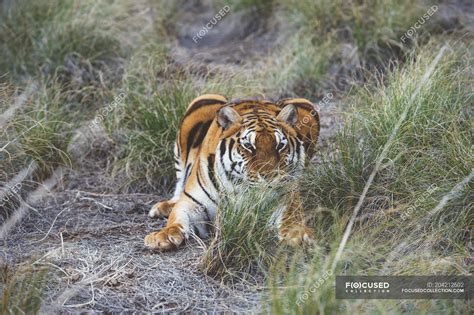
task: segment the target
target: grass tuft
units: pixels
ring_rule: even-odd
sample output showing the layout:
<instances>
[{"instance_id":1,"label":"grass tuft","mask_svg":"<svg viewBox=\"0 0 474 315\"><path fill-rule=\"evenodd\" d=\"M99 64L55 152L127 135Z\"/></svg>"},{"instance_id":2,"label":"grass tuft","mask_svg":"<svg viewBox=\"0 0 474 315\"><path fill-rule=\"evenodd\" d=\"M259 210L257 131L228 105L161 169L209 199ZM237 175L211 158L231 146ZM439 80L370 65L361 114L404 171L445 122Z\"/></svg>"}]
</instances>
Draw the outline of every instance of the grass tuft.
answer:
<instances>
[{"instance_id":1,"label":"grass tuft","mask_svg":"<svg viewBox=\"0 0 474 315\"><path fill-rule=\"evenodd\" d=\"M96 8L90 2L80 3L74 1L40 0L34 2L21 0L12 5L5 4L0 7L0 35L3 39L0 45L0 51L3 57L0 63L0 72L9 72L15 76L21 76L33 74L51 76L61 67L67 66L67 60L72 54L76 54L94 63L110 58L119 57L121 49L120 43L103 28L98 27L96 20Z\"/></svg>"},{"instance_id":2,"label":"grass tuft","mask_svg":"<svg viewBox=\"0 0 474 315\"><path fill-rule=\"evenodd\" d=\"M21 267L12 274L10 270L5 266L1 272L2 296L0 302L0 310L1 314L37 314L41 307L43 291L48 273L47 269L41 269L29 267L25 268Z\"/></svg>"},{"instance_id":3,"label":"grass tuft","mask_svg":"<svg viewBox=\"0 0 474 315\"><path fill-rule=\"evenodd\" d=\"M257 275L266 275L269 268L273 262L277 249L277 238L278 232L273 220L275 219L274 215L283 199L284 185L279 184L271 189L266 186L249 187L240 192L236 192L228 195L219 207L215 225L215 235L205 254L202 262L204 271L208 275L222 279L223 281L236 279L249 280Z\"/></svg>"},{"instance_id":4,"label":"grass tuft","mask_svg":"<svg viewBox=\"0 0 474 315\"><path fill-rule=\"evenodd\" d=\"M124 78L124 100L116 106L110 114L106 116L104 122L107 132L120 144L123 151L117 158L113 173L125 175L129 182L124 183L125 187L131 186L138 181L146 180L146 186L155 187L172 174L173 166L173 147L180 120L188 104L195 96L189 81L183 79L183 75L180 69L167 67L169 61L166 47L152 45L133 56L129 66L125 69ZM158 87L157 82L161 83Z\"/></svg>"}]
</instances>

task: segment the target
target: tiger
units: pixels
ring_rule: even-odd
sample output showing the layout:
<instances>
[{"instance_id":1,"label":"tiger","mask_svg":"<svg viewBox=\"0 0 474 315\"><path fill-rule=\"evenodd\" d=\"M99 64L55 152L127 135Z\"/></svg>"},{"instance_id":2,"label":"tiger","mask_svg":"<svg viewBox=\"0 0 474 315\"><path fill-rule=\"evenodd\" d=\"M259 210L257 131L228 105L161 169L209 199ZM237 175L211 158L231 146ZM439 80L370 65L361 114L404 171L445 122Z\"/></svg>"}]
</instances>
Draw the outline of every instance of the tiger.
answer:
<instances>
[{"instance_id":1,"label":"tiger","mask_svg":"<svg viewBox=\"0 0 474 315\"><path fill-rule=\"evenodd\" d=\"M258 97L245 98L228 101L223 95L207 94L196 98L189 104L181 121L177 138L174 147L176 175L176 184L172 199L155 203L149 212L150 217L168 217L166 226L159 231L150 233L143 239L146 247L163 251L178 248L189 238L192 232L202 238L208 237L210 224L216 217L220 200L225 193L234 190L235 186L243 183L252 184L270 180L275 170L297 177L315 152L315 147L319 134L319 109L307 99L299 98L290 98L274 101ZM314 243L314 235L311 229L304 223L301 198L296 190L277 220L278 239L295 247Z\"/></svg>"}]
</instances>

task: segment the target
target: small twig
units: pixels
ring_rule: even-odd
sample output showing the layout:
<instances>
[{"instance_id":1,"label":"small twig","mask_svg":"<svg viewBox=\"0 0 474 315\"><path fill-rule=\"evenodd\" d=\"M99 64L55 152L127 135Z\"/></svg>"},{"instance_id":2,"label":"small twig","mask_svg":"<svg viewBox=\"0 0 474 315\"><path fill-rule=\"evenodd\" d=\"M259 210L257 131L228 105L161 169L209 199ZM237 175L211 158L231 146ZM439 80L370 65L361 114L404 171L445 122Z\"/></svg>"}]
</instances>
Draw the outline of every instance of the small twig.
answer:
<instances>
[{"instance_id":1,"label":"small twig","mask_svg":"<svg viewBox=\"0 0 474 315\"><path fill-rule=\"evenodd\" d=\"M41 239L37 241L32 242L32 243L36 243L41 242L47 238L53 228L55 223L57 219L64 211L69 210L68 208L65 208L57 214L52 223L50 227L45 236Z\"/></svg>"},{"instance_id":2,"label":"small twig","mask_svg":"<svg viewBox=\"0 0 474 315\"><path fill-rule=\"evenodd\" d=\"M156 197L158 195L156 194L141 193L121 194L106 194L90 192L79 190L67 190L64 192L75 192L80 194L84 194L99 197L117 197L136 196L152 196Z\"/></svg>"},{"instance_id":3,"label":"small twig","mask_svg":"<svg viewBox=\"0 0 474 315\"><path fill-rule=\"evenodd\" d=\"M109 210L113 210L113 208L105 205L103 203L99 202L96 200L92 198L86 197L82 197L78 200L87 200L92 201Z\"/></svg>"},{"instance_id":4,"label":"small twig","mask_svg":"<svg viewBox=\"0 0 474 315\"><path fill-rule=\"evenodd\" d=\"M61 251L63 258L65 254L64 243L63 234L62 232L58 233L60 234L61 246Z\"/></svg>"}]
</instances>

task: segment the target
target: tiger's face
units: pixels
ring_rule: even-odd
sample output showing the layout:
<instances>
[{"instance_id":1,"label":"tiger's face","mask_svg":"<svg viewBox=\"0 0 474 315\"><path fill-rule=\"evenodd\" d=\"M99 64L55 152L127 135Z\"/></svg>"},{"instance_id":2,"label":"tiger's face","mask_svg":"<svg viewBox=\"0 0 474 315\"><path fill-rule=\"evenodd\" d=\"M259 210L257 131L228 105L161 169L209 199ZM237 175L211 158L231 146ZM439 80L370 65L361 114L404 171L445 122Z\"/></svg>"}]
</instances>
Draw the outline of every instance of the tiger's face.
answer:
<instances>
[{"instance_id":1,"label":"tiger's face","mask_svg":"<svg viewBox=\"0 0 474 315\"><path fill-rule=\"evenodd\" d=\"M258 107L239 113L231 107L224 107L218 112L217 119L219 125L224 129L223 136L217 149L218 169L222 170L220 176L234 184L240 182L253 184L258 182L274 180L280 177L291 177L297 174L304 166L305 158L304 144L297 138L296 132L293 127L297 120L296 108L292 105L286 105L278 115L274 115Z\"/></svg>"}]
</instances>

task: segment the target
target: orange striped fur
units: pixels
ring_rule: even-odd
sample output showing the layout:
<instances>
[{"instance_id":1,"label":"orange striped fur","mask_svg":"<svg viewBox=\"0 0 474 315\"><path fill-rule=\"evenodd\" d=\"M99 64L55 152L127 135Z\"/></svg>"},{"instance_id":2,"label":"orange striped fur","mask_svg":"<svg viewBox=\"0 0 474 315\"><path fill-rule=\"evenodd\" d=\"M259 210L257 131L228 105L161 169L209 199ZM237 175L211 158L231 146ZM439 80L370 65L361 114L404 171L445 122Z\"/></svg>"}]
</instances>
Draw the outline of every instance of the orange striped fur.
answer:
<instances>
[{"instance_id":1,"label":"orange striped fur","mask_svg":"<svg viewBox=\"0 0 474 315\"><path fill-rule=\"evenodd\" d=\"M208 235L207 225L215 218L220 196L226 192L236 190L240 184L249 184L276 178L281 174L291 175L296 179L314 152L319 133L319 113L309 100L298 98L281 100L277 102L261 99L253 98L228 101L225 97L213 94L201 95L190 103L182 120L174 149L177 180L174 196L169 200L156 203L150 211L150 216L168 216L167 226L160 231L148 234L145 238L145 245L154 249L166 250L179 247L193 232L204 238ZM279 223L279 235L282 240L294 245L312 242L313 238L311 230L305 226L302 213L302 207L299 195L295 190L290 202L283 210Z\"/></svg>"}]
</instances>

